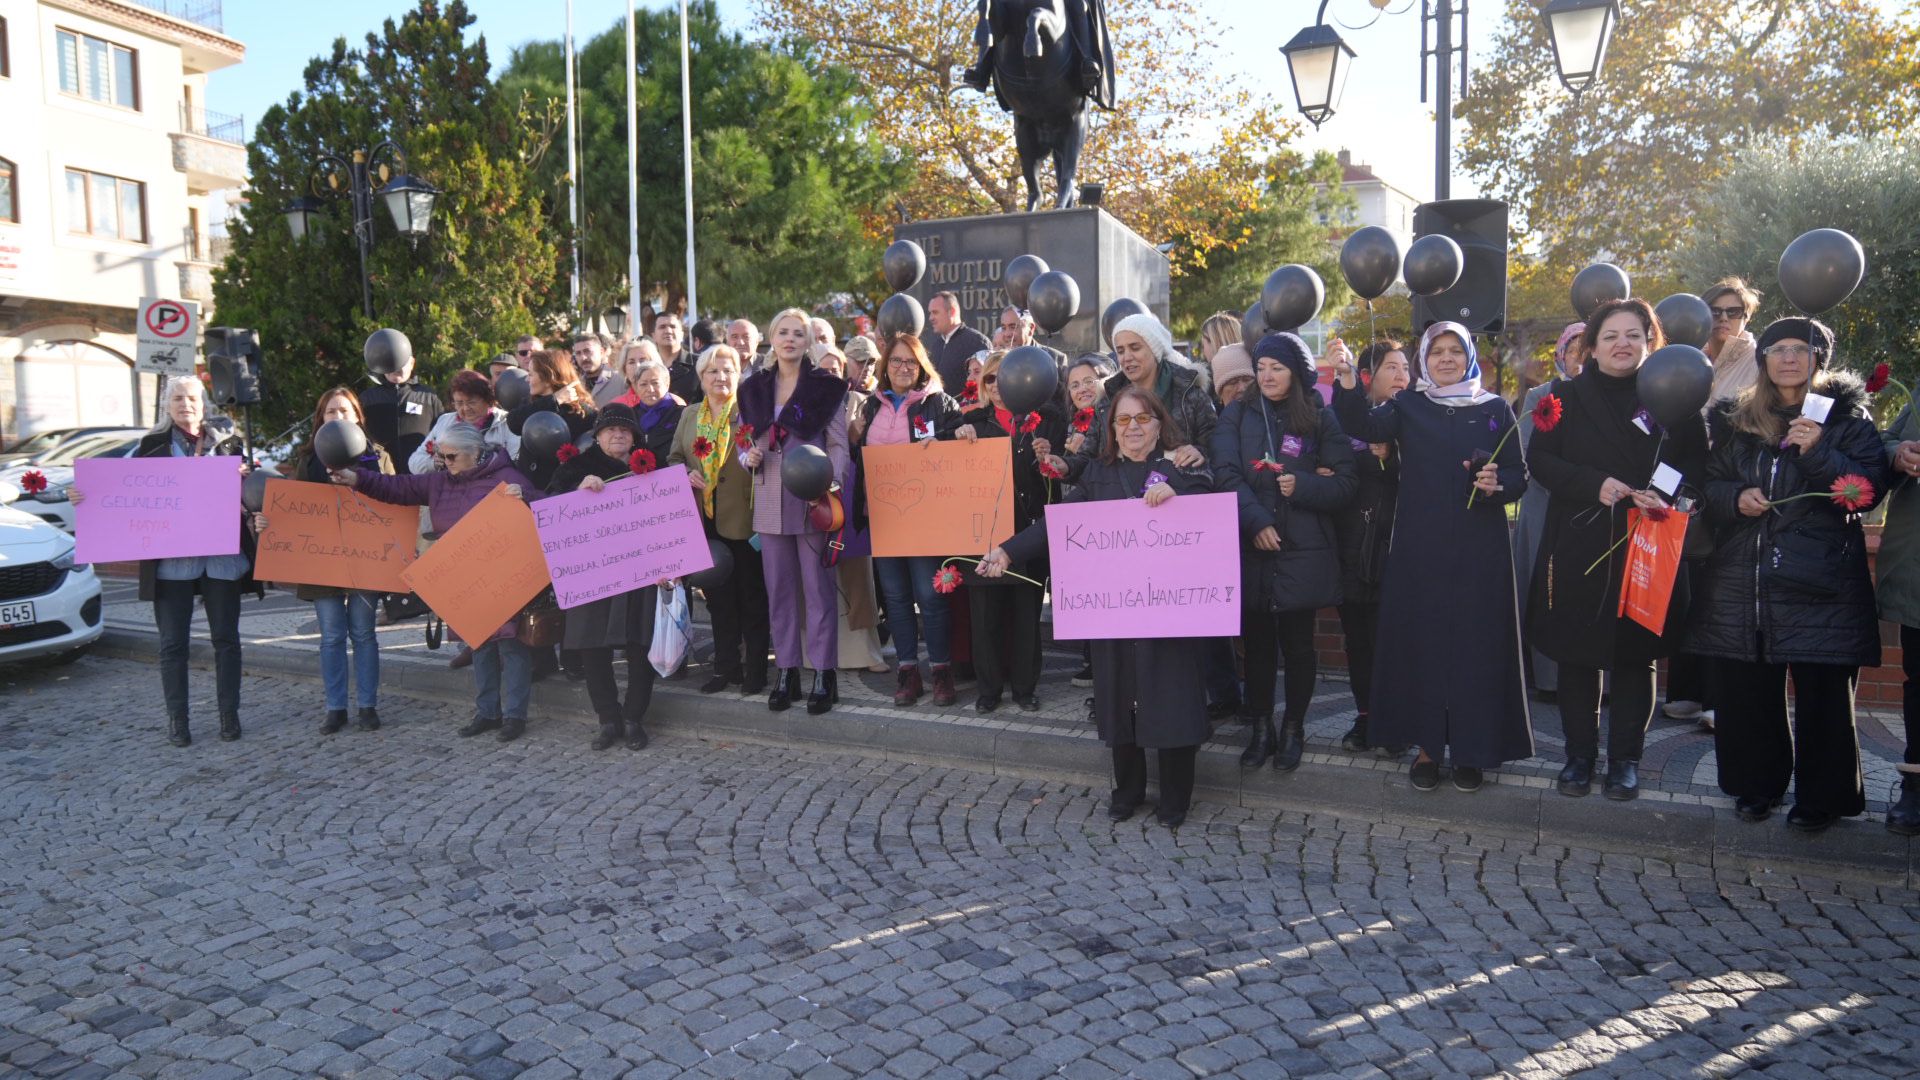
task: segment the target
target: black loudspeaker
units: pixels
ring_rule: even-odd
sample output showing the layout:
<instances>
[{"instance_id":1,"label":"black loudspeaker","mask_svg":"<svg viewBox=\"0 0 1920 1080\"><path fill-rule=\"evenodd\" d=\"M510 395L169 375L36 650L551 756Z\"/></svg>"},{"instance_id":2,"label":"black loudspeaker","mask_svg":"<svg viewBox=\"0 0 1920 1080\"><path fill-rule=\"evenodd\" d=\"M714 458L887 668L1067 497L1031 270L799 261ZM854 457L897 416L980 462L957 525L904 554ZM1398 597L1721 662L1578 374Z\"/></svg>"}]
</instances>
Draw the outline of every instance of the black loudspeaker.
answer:
<instances>
[{"instance_id":1,"label":"black loudspeaker","mask_svg":"<svg viewBox=\"0 0 1920 1080\"><path fill-rule=\"evenodd\" d=\"M1496 333L1504 328L1506 311L1508 237L1508 205L1500 200L1462 199L1426 203L1417 207L1414 218L1415 238L1437 233L1455 240L1465 257L1462 275L1453 287L1431 297L1413 296L1413 312L1416 329L1421 330L1436 321L1456 321L1475 332Z\"/></svg>"},{"instance_id":2,"label":"black loudspeaker","mask_svg":"<svg viewBox=\"0 0 1920 1080\"><path fill-rule=\"evenodd\" d=\"M216 405L226 406L258 404L261 399L261 354L257 333L251 329L228 327L211 327L205 333L208 371L211 379L211 398Z\"/></svg>"}]
</instances>

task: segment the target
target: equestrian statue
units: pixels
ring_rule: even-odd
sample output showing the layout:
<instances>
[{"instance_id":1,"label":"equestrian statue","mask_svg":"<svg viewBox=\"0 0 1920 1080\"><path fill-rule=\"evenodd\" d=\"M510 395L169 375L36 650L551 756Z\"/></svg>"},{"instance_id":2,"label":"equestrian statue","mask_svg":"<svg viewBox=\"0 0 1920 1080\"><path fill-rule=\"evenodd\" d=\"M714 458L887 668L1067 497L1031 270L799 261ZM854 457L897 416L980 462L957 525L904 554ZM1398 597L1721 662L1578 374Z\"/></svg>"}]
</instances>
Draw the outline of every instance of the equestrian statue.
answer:
<instances>
[{"instance_id":1,"label":"equestrian statue","mask_svg":"<svg viewBox=\"0 0 1920 1080\"><path fill-rule=\"evenodd\" d=\"M1026 210L1035 211L1041 199L1038 169L1051 156L1057 186L1055 207L1066 208L1075 205L1077 165L1085 142L1087 100L1111 111L1115 104L1114 56L1102 0L980 0L975 42L980 50L978 60L961 75L966 84L985 93L991 86L1000 107L1014 114L1016 143L1028 197Z\"/></svg>"}]
</instances>

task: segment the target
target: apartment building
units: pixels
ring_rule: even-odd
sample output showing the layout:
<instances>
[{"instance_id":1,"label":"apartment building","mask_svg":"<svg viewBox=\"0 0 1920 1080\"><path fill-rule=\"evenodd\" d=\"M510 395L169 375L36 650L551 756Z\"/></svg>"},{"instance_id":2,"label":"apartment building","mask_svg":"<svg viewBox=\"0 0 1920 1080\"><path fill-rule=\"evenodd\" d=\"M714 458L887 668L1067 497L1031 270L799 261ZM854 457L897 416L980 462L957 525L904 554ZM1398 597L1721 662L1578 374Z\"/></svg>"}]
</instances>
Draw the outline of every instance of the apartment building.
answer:
<instances>
[{"instance_id":1,"label":"apartment building","mask_svg":"<svg viewBox=\"0 0 1920 1080\"><path fill-rule=\"evenodd\" d=\"M209 314L212 269L224 255L227 204L246 183L245 120L218 112L206 96L207 74L243 62L245 46L223 33L221 0L0 0L0 442L50 427L149 422L155 414L155 379L134 373L136 307L143 296L196 300Z\"/></svg>"}]
</instances>

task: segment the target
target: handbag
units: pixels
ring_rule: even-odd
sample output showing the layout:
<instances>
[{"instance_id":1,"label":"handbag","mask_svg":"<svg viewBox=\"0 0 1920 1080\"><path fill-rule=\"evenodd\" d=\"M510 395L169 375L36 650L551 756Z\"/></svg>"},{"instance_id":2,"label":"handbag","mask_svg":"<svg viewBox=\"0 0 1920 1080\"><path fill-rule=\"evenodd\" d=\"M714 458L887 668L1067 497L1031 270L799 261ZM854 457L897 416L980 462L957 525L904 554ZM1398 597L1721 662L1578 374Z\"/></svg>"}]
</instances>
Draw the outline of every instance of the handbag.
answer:
<instances>
[{"instance_id":1,"label":"handbag","mask_svg":"<svg viewBox=\"0 0 1920 1080\"><path fill-rule=\"evenodd\" d=\"M847 516L845 500L837 481L826 493L808 505L808 517L810 525L816 530L828 534L827 541L822 551L822 565L827 568L833 568L837 566L846 548L844 537L847 524Z\"/></svg>"},{"instance_id":2,"label":"handbag","mask_svg":"<svg viewBox=\"0 0 1920 1080\"><path fill-rule=\"evenodd\" d=\"M516 616L514 627L515 636L521 643L530 647L544 647L559 644L564 637L565 623L565 613L557 608L536 608L524 610Z\"/></svg>"}]
</instances>

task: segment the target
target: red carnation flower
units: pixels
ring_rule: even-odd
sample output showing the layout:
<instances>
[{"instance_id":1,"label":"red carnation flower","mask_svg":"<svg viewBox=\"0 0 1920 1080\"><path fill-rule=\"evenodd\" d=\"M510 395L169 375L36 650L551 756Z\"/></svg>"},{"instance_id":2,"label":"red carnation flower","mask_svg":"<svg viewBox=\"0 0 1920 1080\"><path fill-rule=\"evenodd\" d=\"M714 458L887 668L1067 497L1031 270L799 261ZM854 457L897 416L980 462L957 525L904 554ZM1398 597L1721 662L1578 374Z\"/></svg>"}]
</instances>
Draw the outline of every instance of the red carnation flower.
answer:
<instances>
[{"instance_id":1,"label":"red carnation flower","mask_svg":"<svg viewBox=\"0 0 1920 1080\"><path fill-rule=\"evenodd\" d=\"M635 476L644 475L655 470L657 466L657 459L652 452L644 448L640 448L633 451L628 460L630 471Z\"/></svg>"},{"instance_id":2,"label":"red carnation flower","mask_svg":"<svg viewBox=\"0 0 1920 1080\"><path fill-rule=\"evenodd\" d=\"M578 457L580 452L577 447L570 443L561 446L557 452L557 458L559 462L564 463L569 462Z\"/></svg>"},{"instance_id":3,"label":"red carnation flower","mask_svg":"<svg viewBox=\"0 0 1920 1080\"><path fill-rule=\"evenodd\" d=\"M962 574L952 566L944 566L934 575L933 586L936 591L942 594L950 594L957 590L963 582Z\"/></svg>"},{"instance_id":4,"label":"red carnation flower","mask_svg":"<svg viewBox=\"0 0 1920 1080\"><path fill-rule=\"evenodd\" d=\"M1891 380L1891 369L1888 363L1883 362L1876 365L1867 381L1865 387L1868 393L1877 394L1888 386Z\"/></svg>"},{"instance_id":5,"label":"red carnation flower","mask_svg":"<svg viewBox=\"0 0 1920 1080\"><path fill-rule=\"evenodd\" d=\"M1264 456L1263 458L1251 460L1249 464L1253 471L1257 473L1266 471L1270 471L1276 474L1283 474L1286 470L1285 465Z\"/></svg>"},{"instance_id":6,"label":"red carnation flower","mask_svg":"<svg viewBox=\"0 0 1920 1080\"><path fill-rule=\"evenodd\" d=\"M45 476L41 471L33 470L25 473L21 480L21 488L23 492L29 495L37 494L46 490L49 485Z\"/></svg>"},{"instance_id":7,"label":"red carnation flower","mask_svg":"<svg viewBox=\"0 0 1920 1080\"><path fill-rule=\"evenodd\" d=\"M751 443L756 435L756 432L753 426L742 423L739 429L739 438L744 443Z\"/></svg>"},{"instance_id":8,"label":"red carnation flower","mask_svg":"<svg viewBox=\"0 0 1920 1080\"><path fill-rule=\"evenodd\" d=\"M1052 479L1059 479L1064 478L1065 472L1055 466L1050 458L1042 457L1037 463L1038 470L1045 477Z\"/></svg>"},{"instance_id":9,"label":"red carnation flower","mask_svg":"<svg viewBox=\"0 0 1920 1080\"><path fill-rule=\"evenodd\" d=\"M428 440L424 445L424 449L431 457L436 451L437 442L433 440Z\"/></svg>"},{"instance_id":10,"label":"red carnation flower","mask_svg":"<svg viewBox=\"0 0 1920 1080\"><path fill-rule=\"evenodd\" d=\"M714 449L714 445L710 439L704 436L698 436L692 444L692 452L696 458L704 460Z\"/></svg>"},{"instance_id":11,"label":"red carnation flower","mask_svg":"<svg viewBox=\"0 0 1920 1080\"><path fill-rule=\"evenodd\" d=\"M1542 397L1537 403L1533 412L1533 421L1537 432L1549 432L1555 428L1563 417L1564 409L1563 402L1555 395L1549 394Z\"/></svg>"},{"instance_id":12,"label":"red carnation flower","mask_svg":"<svg viewBox=\"0 0 1920 1080\"><path fill-rule=\"evenodd\" d=\"M1077 411L1072 422L1072 430L1078 433L1085 434L1089 432L1094 418L1094 408L1088 407Z\"/></svg>"},{"instance_id":13,"label":"red carnation flower","mask_svg":"<svg viewBox=\"0 0 1920 1080\"><path fill-rule=\"evenodd\" d=\"M977 380L969 380L964 384L963 391L963 400L968 401L975 401L978 397L978 385Z\"/></svg>"},{"instance_id":14,"label":"red carnation flower","mask_svg":"<svg viewBox=\"0 0 1920 1080\"><path fill-rule=\"evenodd\" d=\"M1032 412L1020 423L1019 430L1019 434L1030 434L1037 430L1040 423L1040 418L1038 412Z\"/></svg>"},{"instance_id":15,"label":"red carnation flower","mask_svg":"<svg viewBox=\"0 0 1920 1080\"><path fill-rule=\"evenodd\" d=\"M1836 479L1830 488L1834 501L1850 512L1858 512L1871 506L1874 500L1875 491L1870 481L1863 476L1856 474L1847 474Z\"/></svg>"}]
</instances>

